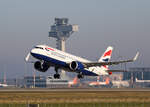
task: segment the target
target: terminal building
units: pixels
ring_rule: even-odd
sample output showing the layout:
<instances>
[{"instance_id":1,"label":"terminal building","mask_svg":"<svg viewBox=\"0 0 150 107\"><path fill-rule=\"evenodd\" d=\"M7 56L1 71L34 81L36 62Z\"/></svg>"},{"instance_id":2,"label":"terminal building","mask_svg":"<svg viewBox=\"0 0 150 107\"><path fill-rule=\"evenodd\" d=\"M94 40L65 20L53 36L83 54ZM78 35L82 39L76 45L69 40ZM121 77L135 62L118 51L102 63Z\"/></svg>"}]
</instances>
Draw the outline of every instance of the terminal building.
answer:
<instances>
[{"instance_id":1,"label":"terminal building","mask_svg":"<svg viewBox=\"0 0 150 107\"><path fill-rule=\"evenodd\" d=\"M24 77L24 87L29 88L47 88L45 87L50 88L61 88L69 86L68 85L68 80L62 79L54 79L53 76L46 76L48 77L42 76L34 76L36 77L32 76L28 76Z\"/></svg>"},{"instance_id":2,"label":"terminal building","mask_svg":"<svg viewBox=\"0 0 150 107\"><path fill-rule=\"evenodd\" d=\"M132 78L132 76L134 81L137 79L135 78L142 80L150 80L150 68L140 67L136 67L134 68L129 68L129 71L128 72L124 72L123 75L123 80L128 80Z\"/></svg>"},{"instance_id":3,"label":"terminal building","mask_svg":"<svg viewBox=\"0 0 150 107\"><path fill-rule=\"evenodd\" d=\"M123 75L123 80L131 80L131 85L133 88L136 87L150 87L150 68L140 67L136 67L134 68L130 68L128 72L124 72Z\"/></svg>"},{"instance_id":4,"label":"terminal building","mask_svg":"<svg viewBox=\"0 0 150 107\"><path fill-rule=\"evenodd\" d=\"M58 79L53 78L53 76L47 76L46 81L46 87L49 88L63 88L68 87L68 82L70 82L66 79L60 79L62 78Z\"/></svg>"},{"instance_id":5,"label":"terminal building","mask_svg":"<svg viewBox=\"0 0 150 107\"><path fill-rule=\"evenodd\" d=\"M37 88L35 87L41 88L45 88L46 86L46 78L43 76L34 76L36 77L32 76L28 76L24 77L24 84L25 86L23 87L30 88Z\"/></svg>"}]
</instances>

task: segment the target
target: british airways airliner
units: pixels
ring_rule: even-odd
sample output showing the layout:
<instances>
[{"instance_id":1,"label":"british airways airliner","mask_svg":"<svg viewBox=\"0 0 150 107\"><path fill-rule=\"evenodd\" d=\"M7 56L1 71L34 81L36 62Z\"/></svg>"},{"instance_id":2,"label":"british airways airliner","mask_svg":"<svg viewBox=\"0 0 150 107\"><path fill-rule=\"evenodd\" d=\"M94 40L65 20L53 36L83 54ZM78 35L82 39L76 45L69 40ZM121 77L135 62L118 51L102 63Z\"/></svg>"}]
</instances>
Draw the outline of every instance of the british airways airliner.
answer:
<instances>
[{"instance_id":1,"label":"british airways airliner","mask_svg":"<svg viewBox=\"0 0 150 107\"><path fill-rule=\"evenodd\" d=\"M56 72L56 74L54 74L54 78L60 78L60 76L58 72L58 69L62 69L69 72L76 72L78 78L82 78L85 76L91 76L108 75L113 73L111 72L116 72L116 70L109 70L108 67L110 65L116 65L121 63L132 62L136 60L139 54L138 52L135 57L132 59L128 60L114 61L110 61L111 56L113 48L114 47L109 46L106 50L102 56L97 62L93 62L80 57L75 56L70 54L56 49L45 45L37 45L32 49L25 59L28 63L29 61L30 54L31 55L35 58L39 60L31 63L34 63L34 68L39 71L42 72L46 72L50 67L54 67Z\"/></svg>"}]
</instances>

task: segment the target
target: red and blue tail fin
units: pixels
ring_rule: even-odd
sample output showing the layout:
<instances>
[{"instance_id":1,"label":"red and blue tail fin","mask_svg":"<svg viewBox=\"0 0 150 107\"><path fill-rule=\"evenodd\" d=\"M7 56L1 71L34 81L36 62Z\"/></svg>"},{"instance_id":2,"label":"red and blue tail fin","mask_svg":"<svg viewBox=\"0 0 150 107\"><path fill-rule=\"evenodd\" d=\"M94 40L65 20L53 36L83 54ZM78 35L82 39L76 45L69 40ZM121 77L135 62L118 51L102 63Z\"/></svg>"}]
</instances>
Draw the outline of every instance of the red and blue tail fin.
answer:
<instances>
[{"instance_id":1,"label":"red and blue tail fin","mask_svg":"<svg viewBox=\"0 0 150 107\"><path fill-rule=\"evenodd\" d=\"M112 53L113 47L111 46L109 46L101 57L98 61L99 62L106 62L110 61ZM107 71L108 69L108 65L106 65L101 67L105 68Z\"/></svg>"}]
</instances>

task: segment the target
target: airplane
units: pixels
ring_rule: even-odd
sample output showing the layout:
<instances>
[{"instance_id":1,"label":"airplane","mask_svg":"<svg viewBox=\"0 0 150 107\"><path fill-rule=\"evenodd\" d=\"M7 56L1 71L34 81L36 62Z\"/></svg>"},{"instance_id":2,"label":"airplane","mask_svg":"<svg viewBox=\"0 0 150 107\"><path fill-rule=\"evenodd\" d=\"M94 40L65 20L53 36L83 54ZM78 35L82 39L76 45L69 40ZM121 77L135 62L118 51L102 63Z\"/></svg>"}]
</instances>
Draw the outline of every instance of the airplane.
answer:
<instances>
[{"instance_id":1,"label":"airplane","mask_svg":"<svg viewBox=\"0 0 150 107\"><path fill-rule=\"evenodd\" d=\"M68 83L68 87L70 87L77 84L78 80L78 78L76 77L72 80L74 81L69 81Z\"/></svg>"},{"instance_id":2,"label":"airplane","mask_svg":"<svg viewBox=\"0 0 150 107\"><path fill-rule=\"evenodd\" d=\"M104 86L109 84L109 78L107 76L104 82L99 81L99 77L97 77L97 81L91 82L90 81L89 86Z\"/></svg>"},{"instance_id":3,"label":"airplane","mask_svg":"<svg viewBox=\"0 0 150 107\"><path fill-rule=\"evenodd\" d=\"M83 58L76 56L70 54L59 50L48 46L46 45L36 45L28 54L25 59L25 61L30 63L34 63L34 68L37 70L41 72L46 72L50 67L54 67L56 72L56 74L54 74L54 78L60 79L60 74L58 73L58 69L62 69L69 72L76 72L78 78L82 78L85 76L94 76L107 75L111 75L113 71L114 72L121 72L118 70L109 70L108 67L110 65L116 65L122 63L131 62L135 61L138 57L139 56L139 52L137 52L137 53L133 59L116 61L110 61L111 56L113 48L112 46L108 46L108 47L102 56L98 61L99 62L93 62ZM30 56L32 56L36 59L39 60L35 62L33 61L29 61Z\"/></svg>"},{"instance_id":4,"label":"airplane","mask_svg":"<svg viewBox=\"0 0 150 107\"><path fill-rule=\"evenodd\" d=\"M136 82L142 83L146 82L150 82L150 80L140 80L136 78Z\"/></svg>"},{"instance_id":5,"label":"airplane","mask_svg":"<svg viewBox=\"0 0 150 107\"><path fill-rule=\"evenodd\" d=\"M15 87L15 85L9 85L5 83L0 83L0 88L7 87Z\"/></svg>"},{"instance_id":6,"label":"airplane","mask_svg":"<svg viewBox=\"0 0 150 107\"><path fill-rule=\"evenodd\" d=\"M6 84L0 83L0 87L8 87L8 85Z\"/></svg>"}]
</instances>

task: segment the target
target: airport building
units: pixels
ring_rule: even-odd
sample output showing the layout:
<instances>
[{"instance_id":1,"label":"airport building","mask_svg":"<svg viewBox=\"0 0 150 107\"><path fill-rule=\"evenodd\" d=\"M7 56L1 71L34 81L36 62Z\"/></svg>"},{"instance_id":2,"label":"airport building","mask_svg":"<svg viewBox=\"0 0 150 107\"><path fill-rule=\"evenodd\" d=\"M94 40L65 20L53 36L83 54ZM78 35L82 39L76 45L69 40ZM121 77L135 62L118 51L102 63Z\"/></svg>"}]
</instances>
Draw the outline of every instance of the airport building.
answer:
<instances>
[{"instance_id":1,"label":"airport building","mask_svg":"<svg viewBox=\"0 0 150 107\"><path fill-rule=\"evenodd\" d=\"M46 87L49 88L63 88L68 87L68 82L70 82L66 79L60 79L62 78L58 79L53 78L53 76L47 76L46 81Z\"/></svg>"},{"instance_id":2,"label":"airport building","mask_svg":"<svg viewBox=\"0 0 150 107\"><path fill-rule=\"evenodd\" d=\"M134 68L130 68L128 72L124 72L123 75L123 80L131 80L131 85L133 88L136 87L150 87L150 68L142 67L136 67Z\"/></svg>"},{"instance_id":3,"label":"airport building","mask_svg":"<svg viewBox=\"0 0 150 107\"><path fill-rule=\"evenodd\" d=\"M124 72L123 75L123 80L128 80L132 78L133 76L133 80L134 82L136 78L142 80L150 80L150 68L140 67L136 67L134 68L129 68L129 71L128 72Z\"/></svg>"},{"instance_id":4,"label":"airport building","mask_svg":"<svg viewBox=\"0 0 150 107\"><path fill-rule=\"evenodd\" d=\"M24 84L26 88L37 88L35 87L41 88L45 88L46 86L46 78L43 76L34 76L36 77L32 76L28 76L24 77Z\"/></svg>"},{"instance_id":5,"label":"airport building","mask_svg":"<svg viewBox=\"0 0 150 107\"><path fill-rule=\"evenodd\" d=\"M50 88L59 88L68 87L68 80L64 79L54 79L53 76L46 76L48 77L42 76L34 76L36 77L32 76L27 76L25 77L24 78L24 87L29 88L47 88L45 87Z\"/></svg>"}]
</instances>

